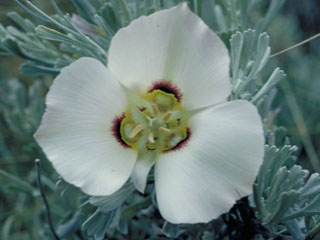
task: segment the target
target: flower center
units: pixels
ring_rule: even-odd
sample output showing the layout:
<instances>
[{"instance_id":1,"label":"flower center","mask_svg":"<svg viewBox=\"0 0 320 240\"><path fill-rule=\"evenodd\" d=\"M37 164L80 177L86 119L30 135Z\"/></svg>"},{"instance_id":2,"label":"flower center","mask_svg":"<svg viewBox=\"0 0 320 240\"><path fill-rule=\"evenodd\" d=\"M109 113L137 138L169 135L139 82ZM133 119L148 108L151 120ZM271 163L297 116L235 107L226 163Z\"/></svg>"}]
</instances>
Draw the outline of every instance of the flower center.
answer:
<instances>
[{"instance_id":1,"label":"flower center","mask_svg":"<svg viewBox=\"0 0 320 240\"><path fill-rule=\"evenodd\" d=\"M117 123L119 127L116 128L118 132L116 135L121 138L119 142L125 143L128 146L137 151L142 148L148 151L156 151L159 153L165 152L179 148L185 144L190 135L190 130L188 127L188 121L190 114L183 109L175 94L158 89L151 90L153 91L140 96L131 94L129 97L129 107L125 110L124 115Z\"/></svg>"}]
</instances>

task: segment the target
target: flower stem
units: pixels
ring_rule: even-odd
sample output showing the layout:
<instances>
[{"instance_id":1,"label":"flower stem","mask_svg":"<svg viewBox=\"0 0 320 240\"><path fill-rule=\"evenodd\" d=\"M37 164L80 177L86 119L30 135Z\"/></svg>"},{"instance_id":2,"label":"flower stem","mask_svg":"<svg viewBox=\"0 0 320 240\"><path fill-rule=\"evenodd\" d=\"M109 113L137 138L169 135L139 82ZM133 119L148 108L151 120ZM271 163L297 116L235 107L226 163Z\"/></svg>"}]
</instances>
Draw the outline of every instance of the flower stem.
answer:
<instances>
[{"instance_id":1,"label":"flower stem","mask_svg":"<svg viewBox=\"0 0 320 240\"><path fill-rule=\"evenodd\" d=\"M294 45L290 47L280 51L270 56L270 58L271 58L286 52L298 47L315 39L319 37L320 37L320 33L319 33L315 35Z\"/></svg>"},{"instance_id":2,"label":"flower stem","mask_svg":"<svg viewBox=\"0 0 320 240\"><path fill-rule=\"evenodd\" d=\"M35 160L37 171L37 181L39 190L42 198L45 205L47 217L48 222L50 229L56 240L60 240L60 239L55 231L52 221L51 216L49 205L43 190L41 179L40 166L40 160L38 159Z\"/></svg>"}]
</instances>

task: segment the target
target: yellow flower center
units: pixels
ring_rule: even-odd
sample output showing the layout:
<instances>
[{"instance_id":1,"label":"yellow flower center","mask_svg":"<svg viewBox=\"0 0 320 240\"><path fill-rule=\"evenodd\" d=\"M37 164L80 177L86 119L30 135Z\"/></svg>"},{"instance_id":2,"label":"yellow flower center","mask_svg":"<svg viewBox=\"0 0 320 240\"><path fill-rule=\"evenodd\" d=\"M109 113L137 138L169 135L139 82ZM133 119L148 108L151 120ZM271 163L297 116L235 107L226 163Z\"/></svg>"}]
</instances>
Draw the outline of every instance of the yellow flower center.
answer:
<instances>
[{"instance_id":1,"label":"yellow flower center","mask_svg":"<svg viewBox=\"0 0 320 240\"><path fill-rule=\"evenodd\" d=\"M171 150L176 148L189 137L190 132L188 126L189 114L183 108L175 95L156 88L150 93L138 96L131 96L131 103L125 111L124 116L120 123L120 136L122 141L134 150L138 152L142 148L148 151L156 150L160 153Z\"/></svg>"}]
</instances>

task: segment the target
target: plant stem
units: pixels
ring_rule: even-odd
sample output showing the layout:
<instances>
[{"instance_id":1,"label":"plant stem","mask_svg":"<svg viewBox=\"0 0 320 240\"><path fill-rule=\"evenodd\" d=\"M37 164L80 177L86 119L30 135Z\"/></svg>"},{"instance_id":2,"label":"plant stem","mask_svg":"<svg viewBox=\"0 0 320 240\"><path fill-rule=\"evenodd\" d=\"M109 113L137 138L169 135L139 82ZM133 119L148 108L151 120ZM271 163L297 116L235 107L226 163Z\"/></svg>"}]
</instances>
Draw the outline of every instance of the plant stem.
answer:
<instances>
[{"instance_id":1,"label":"plant stem","mask_svg":"<svg viewBox=\"0 0 320 240\"><path fill-rule=\"evenodd\" d=\"M35 160L37 171L37 177L38 187L42 198L45 205L47 217L48 222L50 229L56 240L60 240L60 239L55 231L52 221L51 216L49 205L43 190L41 179L40 166L40 160L38 159Z\"/></svg>"},{"instance_id":2,"label":"plant stem","mask_svg":"<svg viewBox=\"0 0 320 240\"><path fill-rule=\"evenodd\" d=\"M305 40L294 45L290 47L280 51L270 56L270 58L271 58L286 52L298 47L315 39L319 37L320 37L320 33L317 34Z\"/></svg>"}]
</instances>

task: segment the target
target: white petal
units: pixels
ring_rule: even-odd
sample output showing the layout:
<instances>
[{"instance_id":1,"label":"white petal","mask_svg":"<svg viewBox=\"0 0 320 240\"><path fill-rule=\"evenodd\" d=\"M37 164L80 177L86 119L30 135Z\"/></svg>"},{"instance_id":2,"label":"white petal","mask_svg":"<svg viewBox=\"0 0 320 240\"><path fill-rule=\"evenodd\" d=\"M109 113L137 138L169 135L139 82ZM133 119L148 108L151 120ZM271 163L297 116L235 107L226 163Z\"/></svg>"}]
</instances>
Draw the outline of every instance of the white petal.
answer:
<instances>
[{"instance_id":1,"label":"white petal","mask_svg":"<svg viewBox=\"0 0 320 240\"><path fill-rule=\"evenodd\" d=\"M155 166L155 179L157 200L161 214L168 221L174 223L189 223L206 222L217 217L230 209L236 200L251 193L253 183L263 159L264 149L264 140L261 120L255 107L247 101L240 100L221 104L194 116L190 121L191 135L189 141L182 149L161 155Z\"/></svg>"},{"instance_id":2,"label":"white petal","mask_svg":"<svg viewBox=\"0 0 320 240\"><path fill-rule=\"evenodd\" d=\"M67 181L79 187L86 193L90 195L107 195L111 194L120 188L126 181L130 175L135 162L136 155L131 149L126 149L118 143L111 130L113 121L115 117L120 115L124 112L126 105L126 98L119 84L109 72L103 64L92 58L82 58L62 70L61 74L55 79L50 89L46 99L47 108L40 127L35 135L36 139L60 175Z\"/></svg>"},{"instance_id":3,"label":"white petal","mask_svg":"<svg viewBox=\"0 0 320 240\"><path fill-rule=\"evenodd\" d=\"M201 19L190 11L186 4L181 4L170 9L157 12L147 17L141 17L134 21L127 27L119 30L112 40L109 51L109 61L108 65L110 69L121 82L127 86L140 92L144 92L151 86L153 81L164 79L170 81L179 88L182 94L182 103L187 108L196 108L206 106L224 101L230 93L229 72L229 59L228 52L222 41L209 28Z\"/></svg>"}]
</instances>

